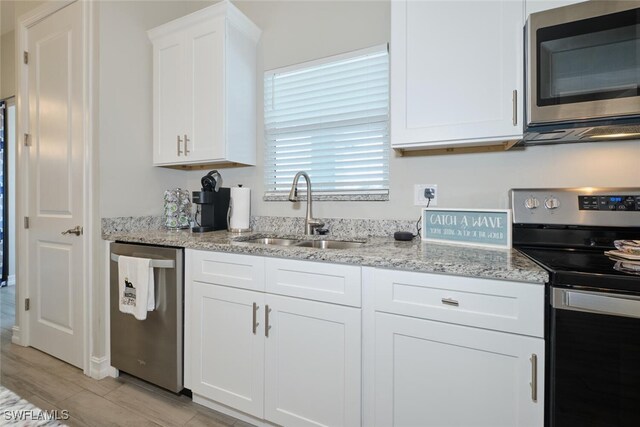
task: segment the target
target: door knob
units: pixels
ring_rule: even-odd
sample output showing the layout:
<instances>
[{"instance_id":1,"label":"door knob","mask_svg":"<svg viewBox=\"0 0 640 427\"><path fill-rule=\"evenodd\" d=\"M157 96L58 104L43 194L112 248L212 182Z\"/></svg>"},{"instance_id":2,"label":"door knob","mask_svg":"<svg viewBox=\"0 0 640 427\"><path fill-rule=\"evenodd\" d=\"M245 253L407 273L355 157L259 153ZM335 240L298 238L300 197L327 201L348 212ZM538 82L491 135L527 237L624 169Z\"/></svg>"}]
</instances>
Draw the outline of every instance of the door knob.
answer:
<instances>
[{"instance_id":1,"label":"door knob","mask_svg":"<svg viewBox=\"0 0 640 427\"><path fill-rule=\"evenodd\" d=\"M72 234L76 234L74 235L79 236L83 234L83 228L80 226L76 226L75 228L69 229L60 233L63 235Z\"/></svg>"}]
</instances>

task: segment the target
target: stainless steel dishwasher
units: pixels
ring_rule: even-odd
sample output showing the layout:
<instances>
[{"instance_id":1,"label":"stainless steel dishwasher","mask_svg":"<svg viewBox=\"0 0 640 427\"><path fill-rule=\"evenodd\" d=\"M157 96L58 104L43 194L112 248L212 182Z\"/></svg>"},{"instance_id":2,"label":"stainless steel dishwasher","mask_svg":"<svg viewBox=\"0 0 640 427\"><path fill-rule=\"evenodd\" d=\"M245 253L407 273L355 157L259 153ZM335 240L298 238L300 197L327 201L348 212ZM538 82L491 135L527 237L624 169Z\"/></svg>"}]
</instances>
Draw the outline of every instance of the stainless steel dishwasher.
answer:
<instances>
[{"instance_id":1,"label":"stainless steel dishwasher","mask_svg":"<svg viewBox=\"0 0 640 427\"><path fill-rule=\"evenodd\" d=\"M110 245L110 315L111 365L117 369L174 392L180 392L183 388L183 297L184 291L183 248L164 247L115 242ZM155 291L155 309L148 313L146 320L140 321L130 314L125 314L119 311L118 285L118 259L120 255L152 259Z\"/></svg>"}]
</instances>

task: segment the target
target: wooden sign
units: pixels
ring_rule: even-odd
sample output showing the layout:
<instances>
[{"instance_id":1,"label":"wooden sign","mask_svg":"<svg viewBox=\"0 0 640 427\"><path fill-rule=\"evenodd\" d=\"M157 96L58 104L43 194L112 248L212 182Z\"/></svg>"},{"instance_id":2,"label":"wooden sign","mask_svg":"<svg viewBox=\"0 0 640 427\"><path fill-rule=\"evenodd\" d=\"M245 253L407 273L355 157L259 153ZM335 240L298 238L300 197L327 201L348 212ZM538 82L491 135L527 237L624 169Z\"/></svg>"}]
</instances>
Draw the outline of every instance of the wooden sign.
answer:
<instances>
[{"instance_id":1,"label":"wooden sign","mask_svg":"<svg viewBox=\"0 0 640 427\"><path fill-rule=\"evenodd\" d=\"M497 248L511 248L511 210L486 210L452 209L424 208L422 212L422 240L428 241Z\"/></svg>"}]
</instances>

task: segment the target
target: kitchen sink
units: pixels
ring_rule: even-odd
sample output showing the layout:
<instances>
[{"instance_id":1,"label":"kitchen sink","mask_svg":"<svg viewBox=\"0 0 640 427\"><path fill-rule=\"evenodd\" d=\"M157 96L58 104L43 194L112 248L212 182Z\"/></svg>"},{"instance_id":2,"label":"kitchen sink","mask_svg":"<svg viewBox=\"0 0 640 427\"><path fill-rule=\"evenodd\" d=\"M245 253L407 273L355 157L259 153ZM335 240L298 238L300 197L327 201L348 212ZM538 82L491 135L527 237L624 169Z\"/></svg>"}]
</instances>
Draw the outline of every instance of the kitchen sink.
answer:
<instances>
[{"instance_id":1,"label":"kitchen sink","mask_svg":"<svg viewBox=\"0 0 640 427\"><path fill-rule=\"evenodd\" d=\"M257 238L253 239L244 240L243 242L260 244L268 245L283 246L291 246L296 245L304 241L297 239L274 238Z\"/></svg>"},{"instance_id":2,"label":"kitchen sink","mask_svg":"<svg viewBox=\"0 0 640 427\"><path fill-rule=\"evenodd\" d=\"M342 249L357 248L363 245L366 242L358 241L345 241L325 239L321 240L308 240L284 238L265 238L262 237L258 238L254 238L240 241L243 243L248 243L268 245L279 246L289 246L324 249Z\"/></svg>"},{"instance_id":3,"label":"kitchen sink","mask_svg":"<svg viewBox=\"0 0 640 427\"><path fill-rule=\"evenodd\" d=\"M325 249L342 249L357 248L363 245L365 242L342 241L332 240L310 240L306 241L303 241L295 246L302 247L307 247Z\"/></svg>"}]
</instances>

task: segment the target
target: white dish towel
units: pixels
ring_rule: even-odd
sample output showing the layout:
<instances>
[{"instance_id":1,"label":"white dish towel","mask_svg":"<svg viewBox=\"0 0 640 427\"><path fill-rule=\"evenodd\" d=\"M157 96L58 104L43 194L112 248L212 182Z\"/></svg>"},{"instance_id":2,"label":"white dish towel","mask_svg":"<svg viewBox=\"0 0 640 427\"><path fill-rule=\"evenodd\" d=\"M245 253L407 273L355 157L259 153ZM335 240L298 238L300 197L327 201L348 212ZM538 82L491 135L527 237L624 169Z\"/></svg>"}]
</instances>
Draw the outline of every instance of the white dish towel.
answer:
<instances>
[{"instance_id":1,"label":"white dish towel","mask_svg":"<svg viewBox=\"0 0 640 427\"><path fill-rule=\"evenodd\" d=\"M154 276L151 264L152 260L150 259L125 256L120 255L118 259L119 304L119 308L122 313L133 314L137 320L145 320L147 316L147 311L153 311L155 307Z\"/></svg>"}]
</instances>

